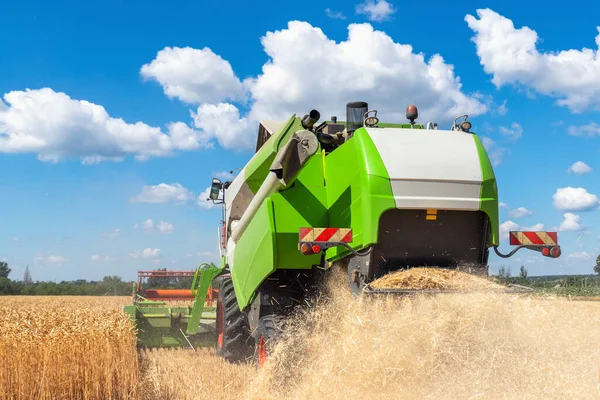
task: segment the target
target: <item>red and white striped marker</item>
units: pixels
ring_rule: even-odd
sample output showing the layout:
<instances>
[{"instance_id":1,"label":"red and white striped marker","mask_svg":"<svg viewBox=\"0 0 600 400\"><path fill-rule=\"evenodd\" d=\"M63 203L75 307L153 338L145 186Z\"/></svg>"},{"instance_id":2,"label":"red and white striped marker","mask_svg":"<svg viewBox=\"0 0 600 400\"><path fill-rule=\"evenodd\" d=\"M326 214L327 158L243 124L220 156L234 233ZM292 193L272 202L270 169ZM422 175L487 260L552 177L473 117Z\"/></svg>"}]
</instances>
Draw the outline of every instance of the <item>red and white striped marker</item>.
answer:
<instances>
[{"instance_id":1,"label":"red and white striped marker","mask_svg":"<svg viewBox=\"0 0 600 400\"><path fill-rule=\"evenodd\" d=\"M558 242L557 232L526 231L510 231L509 234L510 241L510 245L528 245L551 246L556 246Z\"/></svg>"},{"instance_id":2,"label":"red and white striped marker","mask_svg":"<svg viewBox=\"0 0 600 400\"><path fill-rule=\"evenodd\" d=\"M300 228L299 235L299 242L324 243L348 243L352 242L352 229L346 228Z\"/></svg>"}]
</instances>

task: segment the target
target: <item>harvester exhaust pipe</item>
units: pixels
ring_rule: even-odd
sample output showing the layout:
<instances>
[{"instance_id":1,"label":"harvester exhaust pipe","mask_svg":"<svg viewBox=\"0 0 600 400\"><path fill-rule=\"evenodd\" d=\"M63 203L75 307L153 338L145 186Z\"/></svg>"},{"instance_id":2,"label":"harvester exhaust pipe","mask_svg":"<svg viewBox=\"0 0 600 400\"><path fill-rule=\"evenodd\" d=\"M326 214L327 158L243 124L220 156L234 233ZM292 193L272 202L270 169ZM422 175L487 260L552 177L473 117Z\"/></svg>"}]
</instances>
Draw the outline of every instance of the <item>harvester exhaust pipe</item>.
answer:
<instances>
[{"instance_id":1,"label":"harvester exhaust pipe","mask_svg":"<svg viewBox=\"0 0 600 400\"><path fill-rule=\"evenodd\" d=\"M354 131L362 127L363 125L363 119L366 112L368 112L368 103L361 101L356 101L347 103L346 108L346 122L347 134L352 135Z\"/></svg>"},{"instance_id":2,"label":"harvester exhaust pipe","mask_svg":"<svg viewBox=\"0 0 600 400\"><path fill-rule=\"evenodd\" d=\"M315 154L319 146L318 140L316 136L313 132L306 130L302 130L294 133L290 139L278 152L270 168L270 173L264 181L246 209L232 233L230 240L236 243L243 234L256 213L265 199L280 189L289 186L295 179L298 174L309 158ZM313 111L317 113L317 119L311 118L313 125L318 119L318 111L315 110L311 111L313 118L315 115Z\"/></svg>"},{"instance_id":3,"label":"harvester exhaust pipe","mask_svg":"<svg viewBox=\"0 0 600 400\"><path fill-rule=\"evenodd\" d=\"M312 109L310 113L304 116L301 121L303 128L306 129L311 130L314 125L320 119L320 115L319 111Z\"/></svg>"}]
</instances>

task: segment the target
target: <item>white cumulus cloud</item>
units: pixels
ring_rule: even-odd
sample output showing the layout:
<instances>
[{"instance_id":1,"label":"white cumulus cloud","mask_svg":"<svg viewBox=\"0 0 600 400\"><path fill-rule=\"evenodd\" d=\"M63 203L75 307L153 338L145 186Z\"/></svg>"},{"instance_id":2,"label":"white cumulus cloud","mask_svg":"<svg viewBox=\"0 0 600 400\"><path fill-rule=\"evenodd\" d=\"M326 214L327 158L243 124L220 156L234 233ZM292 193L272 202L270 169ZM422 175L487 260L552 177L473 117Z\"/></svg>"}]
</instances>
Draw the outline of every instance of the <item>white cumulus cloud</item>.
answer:
<instances>
[{"instance_id":1,"label":"white cumulus cloud","mask_svg":"<svg viewBox=\"0 0 600 400\"><path fill-rule=\"evenodd\" d=\"M512 221L508 220L500 224L499 229L500 234L501 238L505 240L508 239L510 230L511 231L519 231L520 229L520 225Z\"/></svg>"},{"instance_id":2,"label":"white cumulus cloud","mask_svg":"<svg viewBox=\"0 0 600 400\"><path fill-rule=\"evenodd\" d=\"M577 188L569 187L564 188L559 188L553 196L554 201L553 204L558 210L565 211L587 211L598 208L600 204L600 199L594 194L588 193L586 189L581 187Z\"/></svg>"},{"instance_id":3,"label":"white cumulus cloud","mask_svg":"<svg viewBox=\"0 0 600 400\"><path fill-rule=\"evenodd\" d=\"M499 229L500 236L502 240L507 240L509 237L509 231L543 231L545 226L543 223L538 223L534 225L529 227L518 224L515 221L508 220L500 224Z\"/></svg>"},{"instance_id":4,"label":"white cumulus cloud","mask_svg":"<svg viewBox=\"0 0 600 400\"><path fill-rule=\"evenodd\" d=\"M594 122L585 125L577 126L568 126L568 134L572 136L591 137L600 136L600 125Z\"/></svg>"},{"instance_id":5,"label":"white cumulus cloud","mask_svg":"<svg viewBox=\"0 0 600 400\"><path fill-rule=\"evenodd\" d=\"M533 212L524 207L518 207L517 209L511 210L508 212L508 216L512 218L520 218L526 216L532 215L534 213Z\"/></svg>"},{"instance_id":6,"label":"white cumulus cloud","mask_svg":"<svg viewBox=\"0 0 600 400\"><path fill-rule=\"evenodd\" d=\"M163 203L174 202L180 204L184 203L190 200L194 197L193 193L184 187L179 183L173 183L169 184L165 183L159 183L161 184L149 186L145 185L139 194L130 199L131 202L138 203Z\"/></svg>"},{"instance_id":7,"label":"white cumulus cloud","mask_svg":"<svg viewBox=\"0 0 600 400\"><path fill-rule=\"evenodd\" d=\"M581 223L581 216L571 213L566 213L562 215L564 219L561 223L558 229L560 231L580 231L585 227Z\"/></svg>"},{"instance_id":8,"label":"white cumulus cloud","mask_svg":"<svg viewBox=\"0 0 600 400\"><path fill-rule=\"evenodd\" d=\"M207 142L198 131L182 129L182 123L169 123L165 132L160 128L150 126L142 122L128 123L120 118L111 117L102 106L83 100L72 99L65 93L56 92L48 87L41 89L9 92L4 95L4 102L0 99L0 152L9 153L37 153L39 161L56 162L69 157L80 157L83 164L94 164L105 160L114 161L121 161L128 155L133 155L139 160L144 160L152 156L171 156L175 150L188 150L201 148Z\"/></svg>"},{"instance_id":9,"label":"white cumulus cloud","mask_svg":"<svg viewBox=\"0 0 600 400\"><path fill-rule=\"evenodd\" d=\"M133 251L129 253L129 257L136 259L140 258L151 259L156 259L161 258L162 254L161 255L161 250L157 248L154 249L150 248L146 248L142 251Z\"/></svg>"},{"instance_id":10,"label":"white cumulus cloud","mask_svg":"<svg viewBox=\"0 0 600 400\"><path fill-rule=\"evenodd\" d=\"M160 221L156 223L151 219L147 219L142 225L142 230L146 233L158 232L164 234L171 234L174 230L174 226L170 223L164 221ZM135 225L138 227L138 224Z\"/></svg>"},{"instance_id":11,"label":"white cumulus cloud","mask_svg":"<svg viewBox=\"0 0 600 400\"><path fill-rule=\"evenodd\" d=\"M522 230L525 231L543 231L545 225L542 223L538 223L534 225L529 227L523 227Z\"/></svg>"},{"instance_id":12,"label":"white cumulus cloud","mask_svg":"<svg viewBox=\"0 0 600 400\"><path fill-rule=\"evenodd\" d=\"M220 103L218 104L203 104L198 107L196 111L191 113L193 118L195 127L201 129L208 138L217 140L222 147L228 149L241 151L251 149L256 143L256 139L257 121L252 121L245 117L240 117L239 109L234 105L227 103Z\"/></svg>"},{"instance_id":13,"label":"white cumulus cloud","mask_svg":"<svg viewBox=\"0 0 600 400\"><path fill-rule=\"evenodd\" d=\"M102 257L99 255L93 255L91 258L92 261L96 262L103 261L108 262L113 260L113 258L109 256Z\"/></svg>"},{"instance_id":14,"label":"white cumulus cloud","mask_svg":"<svg viewBox=\"0 0 600 400\"><path fill-rule=\"evenodd\" d=\"M568 107L572 112L581 112L589 108L600 110L600 65L598 51L600 44L600 26L595 38L596 49L584 48L580 50L572 49L555 52L540 52L537 47L539 38L536 32L528 27L516 28L511 20L490 9L477 9L477 17L467 14L464 19L475 34L473 38L480 61L486 73L493 75L492 82L498 87L508 84L519 85L544 95L555 97L559 105Z\"/></svg>"},{"instance_id":15,"label":"white cumulus cloud","mask_svg":"<svg viewBox=\"0 0 600 400\"><path fill-rule=\"evenodd\" d=\"M581 161L577 161L569 167L568 171L578 175L580 175L588 173L592 171L592 168L590 167L585 163Z\"/></svg>"},{"instance_id":16,"label":"white cumulus cloud","mask_svg":"<svg viewBox=\"0 0 600 400\"><path fill-rule=\"evenodd\" d=\"M191 113L194 126L209 143L216 141L224 148L238 150L251 150L255 144L257 122L262 119L286 119L293 114L303 115L315 107L325 119L334 114L345 120L345 104L356 99L367 101L371 108L376 108L382 121L405 121L405 107L412 103L419 107L420 119L449 125L454 117L466 112L471 116L483 115L490 108L480 95L464 93L460 79L455 75L453 66L445 62L441 55L435 54L426 59L423 54L414 52L412 46L396 42L384 32L375 30L370 24L349 24L347 40L338 43L327 37L322 30L306 22L290 21L285 29L268 32L260 40L268 59L259 75L239 80L227 62L207 49L199 50L187 49L184 57L179 57L181 49L167 47L159 52L154 60L147 64L142 74L160 82L166 94L198 106ZM239 81L244 90L244 99L238 101L250 110L244 116L235 100L241 98ZM381 1L372 5L382 7L389 3ZM197 60L210 60L210 66ZM221 67L215 69L212 63Z\"/></svg>"},{"instance_id":17,"label":"white cumulus cloud","mask_svg":"<svg viewBox=\"0 0 600 400\"><path fill-rule=\"evenodd\" d=\"M500 146L492 139L486 136L482 136L481 139L482 144L484 147L493 166L499 166L503 160L504 156L508 153L508 149Z\"/></svg>"},{"instance_id":18,"label":"white cumulus cloud","mask_svg":"<svg viewBox=\"0 0 600 400\"><path fill-rule=\"evenodd\" d=\"M520 138L523 132L521 125L517 123L513 123L510 128L507 128L503 126L500 127L499 130L501 134L508 137L509 139L514 141Z\"/></svg>"},{"instance_id":19,"label":"white cumulus cloud","mask_svg":"<svg viewBox=\"0 0 600 400\"><path fill-rule=\"evenodd\" d=\"M231 180L235 177L234 176L230 171L220 171L218 172L213 173L213 174L214 177L219 179L223 181L230 180Z\"/></svg>"},{"instance_id":20,"label":"white cumulus cloud","mask_svg":"<svg viewBox=\"0 0 600 400\"><path fill-rule=\"evenodd\" d=\"M219 204L215 204L211 201L207 200L210 192L210 186L206 188L203 192L196 196L193 192L187 189L178 183L172 184L161 183L161 184L150 186L144 186L139 194L130 199L131 202L144 203L167 203L172 202L180 205L185 204L194 199L197 206L204 209L212 209L220 206ZM145 231L150 232L154 230L158 230L162 233L171 233L174 229L172 224L162 221L157 224L151 219L147 219L141 226ZM221 172L216 174L224 178L231 174L227 172ZM139 228L141 224L135 224L134 228ZM222 195L219 195L219 200L222 200Z\"/></svg>"},{"instance_id":21,"label":"white cumulus cloud","mask_svg":"<svg viewBox=\"0 0 600 400\"><path fill-rule=\"evenodd\" d=\"M140 73L144 78L157 81L163 88L166 95L171 98L177 98L188 103L213 103L228 99L234 100L243 98L245 94L242 82L236 76L229 62L225 60L208 48L198 49L187 47L183 48L175 47L167 47L158 52L155 59L141 67Z\"/></svg>"},{"instance_id":22,"label":"white cumulus cloud","mask_svg":"<svg viewBox=\"0 0 600 400\"><path fill-rule=\"evenodd\" d=\"M51 255L45 256L41 254L39 254L35 256L34 261L37 263L49 265L61 265L69 261L69 259L63 256L57 255Z\"/></svg>"},{"instance_id":23,"label":"white cumulus cloud","mask_svg":"<svg viewBox=\"0 0 600 400\"><path fill-rule=\"evenodd\" d=\"M103 233L102 236L109 238L114 238L120 236L120 233L121 235L120 229L115 229L111 231L106 233Z\"/></svg>"},{"instance_id":24,"label":"white cumulus cloud","mask_svg":"<svg viewBox=\"0 0 600 400\"><path fill-rule=\"evenodd\" d=\"M326 15L330 18L344 20L348 18L341 12L332 10L333 9L327 8L325 10Z\"/></svg>"},{"instance_id":25,"label":"white cumulus cloud","mask_svg":"<svg viewBox=\"0 0 600 400\"><path fill-rule=\"evenodd\" d=\"M377 22L382 21L388 20L390 16L394 14L397 10L392 4L385 0L366 0L355 7L356 14L362 14L366 15L368 20Z\"/></svg>"},{"instance_id":26,"label":"white cumulus cloud","mask_svg":"<svg viewBox=\"0 0 600 400\"><path fill-rule=\"evenodd\" d=\"M463 93L460 79L454 75L454 66L445 63L441 55L435 54L426 60L423 54L414 52L411 45L397 43L384 32L376 30L369 24L349 24L348 29L348 39L339 43L327 37L322 30L306 22L289 21L287 29L267 33L261 40L264 49L270 59L263 67L262 74L247 82L253 101L251 118L288 118L291 113L305 113L314 107L320 110L322 116L345 116L345 103L358 99L367 101L371 107L378 109L382 120L405 120L405 107L412 103L419 107L420 120L449 120L466 111L472 116L487 112L487 107L475 97ZM300 62L297 56L298 52L304 55Z\"/></svg>"}]
</instances>

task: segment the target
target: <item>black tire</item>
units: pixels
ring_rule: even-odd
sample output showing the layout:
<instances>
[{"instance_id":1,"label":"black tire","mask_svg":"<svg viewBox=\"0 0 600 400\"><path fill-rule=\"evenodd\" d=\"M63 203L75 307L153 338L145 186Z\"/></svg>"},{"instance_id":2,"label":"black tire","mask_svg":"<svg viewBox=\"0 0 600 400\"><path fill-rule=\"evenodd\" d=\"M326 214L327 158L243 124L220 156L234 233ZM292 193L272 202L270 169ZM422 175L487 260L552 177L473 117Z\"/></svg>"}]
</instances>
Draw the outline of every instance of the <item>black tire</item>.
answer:
<instances>
[{"instance_id":1,"label":"black tire","mask_svg":"<svg viewBox=\"0 0 600 400\"><path fill-rule=\"evenodd\" d=\"M230 362L243 362L251 359L254 352L254 341L251 335L247 315L240 310L238 305L233 286L233 283L230 277L224 276L219 285L219 291L217 299L216 328L217 338L215 347L217 355L225 359Z\"/></svg>"},{"instance_id":2,"label":"black tire","mask_svg":"<svg viewBox=\"0 0 600 400\"><path fill-rule=\"evenodd\" d=\"M283 317L273 314L261 316L257 329L256 338L256 349L255 358L258 368L262 368L269 357L274 346L282 334L281 325Z\"/></svg>"}]
</instances>

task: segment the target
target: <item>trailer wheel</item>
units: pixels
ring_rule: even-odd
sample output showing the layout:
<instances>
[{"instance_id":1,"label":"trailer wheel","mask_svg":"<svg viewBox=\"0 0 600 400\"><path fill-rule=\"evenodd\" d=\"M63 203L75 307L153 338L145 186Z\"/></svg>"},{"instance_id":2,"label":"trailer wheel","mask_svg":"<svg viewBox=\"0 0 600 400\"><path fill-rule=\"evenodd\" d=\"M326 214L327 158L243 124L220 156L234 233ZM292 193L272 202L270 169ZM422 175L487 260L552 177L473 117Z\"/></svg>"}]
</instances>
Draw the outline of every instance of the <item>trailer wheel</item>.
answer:
<instances>
[{"instance_id":1,"label":"trailer wheel","mask_svg":"<svg viewBox=\"0 0 600 400\"><path fill-rule=\"evenodd\" d=\"M266 315L260 318L257 330L256 358L258 369L263 368L271 353L274 346L281 334L281 330L280 326L282 319L279 315L271 314L270 315Z\"/></svg>"},{"instance_id":2,"label":"trailer wheel","mask_svg":"<svg viewBox=\"0 0 600 400\"><path fill-rule=\"evenodd\" d=\"M239 308L235 294L232 281L230 277L224 277L220 283L217 299L216 326L217 339L216 342L216 351L217 355L231 362L242 362L246 361L252 357L254 348L254 342L250 332L247 316Z\"/></svg>"}]
</instances>

